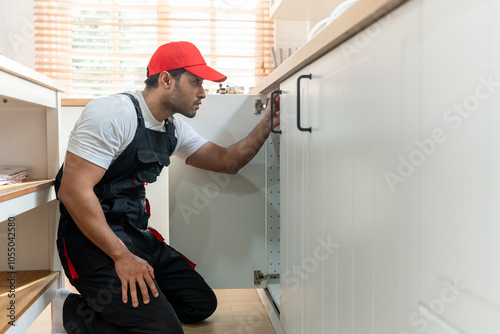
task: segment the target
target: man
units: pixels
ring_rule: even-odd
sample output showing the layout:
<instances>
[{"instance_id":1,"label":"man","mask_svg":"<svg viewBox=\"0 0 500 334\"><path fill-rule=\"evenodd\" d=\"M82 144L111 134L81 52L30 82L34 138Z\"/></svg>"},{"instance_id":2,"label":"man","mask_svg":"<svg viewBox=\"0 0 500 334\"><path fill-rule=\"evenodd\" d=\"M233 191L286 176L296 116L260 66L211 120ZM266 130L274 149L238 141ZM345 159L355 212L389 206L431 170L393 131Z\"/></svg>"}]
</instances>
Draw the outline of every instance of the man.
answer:
<instances>
[{"instance_id":1,"label":"man","mask_svg":"<svg viewBox=\"0 0 500 334\"><path fill-rule=\"evenodd\" d=\"M145 195L145 185L155 181L163 167L170 163L170 155L174 153L185 159L186 164L213 171L234 174L254 157L270 134L270 117L274 117L274 125L279 125L279 97L274 101L276 114L271 116L269 105L257 127L244 139L227 148L221 147L200 137L177 114L193 118L205 97L203 79L222 83L227 77L208 66L197 48L189 42L172 42L160 46L149 62L145 89L94 100L87 105L71 134L65 162L56 179L56 193L62 205L57 244L60 258L66 275L80 294L58 291L54 303L54 333L183 333L181 324L202 321L215 312L217 301L213 291L185 258L164 242L160 234L148 226L148 204Z\"/></svg>"}]
</instances>

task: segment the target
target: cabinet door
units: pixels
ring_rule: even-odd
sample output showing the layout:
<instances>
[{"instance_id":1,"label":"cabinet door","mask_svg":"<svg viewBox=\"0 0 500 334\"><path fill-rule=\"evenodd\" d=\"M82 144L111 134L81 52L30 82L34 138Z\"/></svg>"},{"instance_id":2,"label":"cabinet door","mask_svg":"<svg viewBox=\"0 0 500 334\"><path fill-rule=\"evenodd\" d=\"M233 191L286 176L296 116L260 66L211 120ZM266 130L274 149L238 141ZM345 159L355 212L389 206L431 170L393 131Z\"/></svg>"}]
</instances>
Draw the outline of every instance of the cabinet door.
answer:
<instances>
[{"instance_id":1,"label":"cabinet door","mask_svg":"<svg viewBox=\"0 0 500 334\"><path fill-rule=\"evenodd\" d=\"M417 194L414 187L403 189L396 196L387 186L384 176L388 163L398 157L402 146L411 145L418 132L418 28L418 5L403 7L391 17L362 33L360 38L371 37L357 53L349 54L346 50L357 48L359 39L354 38L308 66L312 75L309 92L309 120L312 131L308 140L308 161L306 193L308 206L305 222L304 245L304 267L308 278L304 282L304 333L404 333L408 328L408 319L417 307L416 283L417 269L416 254L417 228L414 219Z\"/></svg>"},{"instance_id":2,"label":"cabinet door","mask_svg":"<svg viewBox=\"0 0 500 334\"><path fill-rule=\"evenodd\" d=\"M185 165L180 159L173 157L169 172L170 234L170 244L197 264L197 270L213 288L254 288L253 274L254 270L266 270L265 217L265 156L263 147L252 161L235 175L210 172ZM194 118L186 120L201 136L219 145L227 147L248 135L261 119L262 115L253 114L254 99L259 96L227 95L209 95Z\"/></svg>"}]
</instances>

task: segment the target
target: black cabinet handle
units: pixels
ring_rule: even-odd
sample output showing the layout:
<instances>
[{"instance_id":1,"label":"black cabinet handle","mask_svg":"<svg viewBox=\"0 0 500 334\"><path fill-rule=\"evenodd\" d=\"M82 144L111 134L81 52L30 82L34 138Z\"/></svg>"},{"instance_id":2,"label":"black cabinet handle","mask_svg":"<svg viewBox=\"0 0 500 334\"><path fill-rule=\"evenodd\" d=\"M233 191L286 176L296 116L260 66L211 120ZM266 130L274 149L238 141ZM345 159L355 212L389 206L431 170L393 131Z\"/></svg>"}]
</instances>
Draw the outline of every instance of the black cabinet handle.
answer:
<instances>
[{"instance_id":1,"label":"black cabinet handle","mask_svg":"<svg viewBox=\"0 0 500 334\"><path fill-rule=\"evenodd\" d=\"M306 74L308 75L302 75L298 77L297 82L297 126L300 131L307 132L312 132L312 131L311 127L307 128L302 128L300 124L300 81L305 78L312 79L312 75L310 74Z\"/></svg>"},{"instance_id":2,"label":"black cabinet handle","mask_svg":"<svg viewBox=\"0 0 500 334\"><path fill-rule=\"evenodd\" d=\"M277 130L274 130L273 120L274 110L273 111L274 105L274 95L276 94L280 94L283 92L280 90L276 90L271 93L270 100L271 106L270 110L271 114L271 132L274 133L281 134L282 132L281 130L275 131Z\"/></svg>"}]
</instances>

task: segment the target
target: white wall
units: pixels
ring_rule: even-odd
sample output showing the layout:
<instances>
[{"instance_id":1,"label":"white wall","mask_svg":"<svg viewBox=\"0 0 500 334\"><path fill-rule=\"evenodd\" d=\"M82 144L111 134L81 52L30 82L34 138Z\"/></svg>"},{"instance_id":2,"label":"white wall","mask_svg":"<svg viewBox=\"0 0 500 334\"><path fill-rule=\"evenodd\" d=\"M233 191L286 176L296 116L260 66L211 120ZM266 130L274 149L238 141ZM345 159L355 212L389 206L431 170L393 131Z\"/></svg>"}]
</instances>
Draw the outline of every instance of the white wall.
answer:
<instances>
[{"instance_id":1,"label":"white wall","mask_svg":"<svg viewBox=\"0 0 500 334\"><path fill-rule=\"evenodd\" d=\"M34 24L34 4L33 0L0 0L0 23L0 54L12 59L30 68L34 69L35 65L35 47Z\"/></svg>"},{"instance_id":2,"label":"white wall","mask_svg":"<svg viewBox=\"0 0 500 334\"><path fill-rule=\"evenodd\" d=\"M6 34L6 22L5 17L4 17L6 12L5 9L5 1L7 0L4 0L0 1L0 13L3 13L2 18L0 22L0 54L4 55L5 51L5 47L6 41L5 42Z\"/></svg>"},{"instance_id":3,"label":"white wall","mask_svg":"<svg viewBox=\"0 0 500 334\"><path fill-rule=\"evenodd\" d=\"M280 21L275 21L275 45L278 64L280 64L279 55L279 49L283 49L283 61L287 58L288 54L288 50L291 49L292 53L302 46L306 41L308 33L310 29L312 22L308 21L278 20Z\"/></svg>"}]
</instances>

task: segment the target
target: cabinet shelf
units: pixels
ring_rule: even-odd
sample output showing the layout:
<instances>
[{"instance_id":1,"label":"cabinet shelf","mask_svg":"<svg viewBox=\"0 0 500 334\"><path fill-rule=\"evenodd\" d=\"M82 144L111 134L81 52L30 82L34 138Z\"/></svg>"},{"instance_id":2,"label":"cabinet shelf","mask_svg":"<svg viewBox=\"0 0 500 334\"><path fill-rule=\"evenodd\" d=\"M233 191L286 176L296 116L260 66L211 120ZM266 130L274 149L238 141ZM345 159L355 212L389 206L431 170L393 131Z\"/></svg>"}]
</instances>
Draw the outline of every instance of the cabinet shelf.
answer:
<instances>
[{"instance_id":1,"label":"cabinet shelf","mask_svg":"<svg viewBox=\"0 0 500 334\"><path fill-rule=\"evenodd\" d=\"M41 179L37 180L28 180L21 183L16 184L4 185L0 186L0 202L8 201L8 200L25 195L26 194L38 191L43 189L50 188L54 183L54 179Z\"/></svg>"},{"instance_id":2,"label":"cabinet shelf","mask_svg":"<svg viewBox=\"0 0 500 334\"><path fill-rule=\"evenodd\" d=\"M0 309L3 313L0 322L0 333L4 333L12 327L9 323L10 319L7 315L7 313L12 301L14 300L16 321L14 328L23 320L22 315L28 311L30 307L46 293L57 280L59 276L59 272L55 272L46 270L38 270L36 271L21 271L14 273L4 272L0 272ZM15 297L9 297L11 286L9 280L11 276L15 276ZM49 301L53 298L46 298ZM53 296L54 291L51 292Z\"/></svg>"},{"instance_id":3,"label":"cabinet shelf","mask_svg":"<svg viewBox=\"0 0 500 334\"><path fill-rule=\"evenodd\" d=\"M55 195L53 191L54 179L35 179L16 184L0 186L0 221L3 221L9 218L9 216L17 215L44 204L55 199Z\"/></svg>"}]
</instances>

